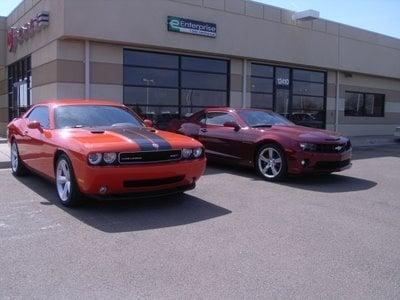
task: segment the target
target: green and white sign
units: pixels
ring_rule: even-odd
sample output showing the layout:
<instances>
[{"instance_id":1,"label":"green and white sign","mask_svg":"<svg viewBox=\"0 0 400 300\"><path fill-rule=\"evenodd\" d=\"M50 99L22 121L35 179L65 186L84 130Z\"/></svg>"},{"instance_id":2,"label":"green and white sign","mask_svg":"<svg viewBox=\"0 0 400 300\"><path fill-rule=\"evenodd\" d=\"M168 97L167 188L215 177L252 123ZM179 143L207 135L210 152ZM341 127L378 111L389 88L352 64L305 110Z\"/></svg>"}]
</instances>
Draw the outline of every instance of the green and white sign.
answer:
<instances>
[{"instance_id":1,"label":"green and white sign","mask_svg":"<svg viewBox=\"0 0 400 300\"><path fill-rule=\"evenodd\" d=\"M180 17L168 16L168 24L167 22L168 31L184 33L203 36L215 38L217 34L217 28L216 24L181 18Z\"/></svg>"}]
</instances>

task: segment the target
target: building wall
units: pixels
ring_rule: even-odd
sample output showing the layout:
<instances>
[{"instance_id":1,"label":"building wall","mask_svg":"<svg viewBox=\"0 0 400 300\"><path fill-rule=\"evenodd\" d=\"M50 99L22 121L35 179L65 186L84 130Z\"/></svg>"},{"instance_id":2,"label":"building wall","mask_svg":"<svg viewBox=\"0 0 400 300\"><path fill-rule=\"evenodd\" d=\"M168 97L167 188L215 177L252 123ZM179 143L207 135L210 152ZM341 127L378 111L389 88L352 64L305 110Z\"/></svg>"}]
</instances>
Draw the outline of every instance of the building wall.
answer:
<instances>
[{"instance_id":1,"label":"building wall","mask_svg":"<svg viewBox=\"0 0 400 300\"><path fill-rule=\"evenodd\" d=\"M399 114L400 110L400 40L325 20L305 21L292 21L290 11L254 2L241 0L148 0L144 1L106 0L24 0L6 20L0 18L0 44L5 45L5 28L23 24L40 11L46 10L50 12L50 26L19 46L16 53L10 53L0 46L0 105L8 105L5 69L1 70L1 60L7 65L30 54L32 59L32 104L48 99L71 98L85 98L85 40L90 40L90 97L97 99L112 99L119 102L123 101L123 47L226 58L230 60L230 106L235 107L250 107L250 86L251 62L255 61L295 67L297 66L328 71L327 92L327 109L326 120L328 129L334 129L336 98L336 68L351 73L353 77L340 76L339 112L339 130L349 135L374 134L392 134L395 124L400 124ZM344 117L344 92L349 88L353 90L382 93L386 95L385 118ZM166 22L168 14L216 23L218 27L217 39L168 32ZM246 88L243 87L244 69L246 73ZM0 129L2 120L6 114L0 114Z\"/></svg>"},{"instance_id":2,"label":"building wall","mask_svg":"<svg viewBox=\"0 0 400 300\"><path fill-rule=\"evenodd\" d=\"M6 63L6 17L0 17L0 136L6 134L6 125L8 121L8 99L7 90L8 86L7 82Z\"/></svg>"},{"instance_id":3,"label":"building wall","mask_svg":"<svg viewBox=\"0 0 400 300\"><path fill-rule=\"evenodd\" d=\"M291 21L292 12L254 2L241 0L200 1L168 0L126 1L90 0L64 0L65 17L64 35L74 37L107 41L130 45L201 52L233 57L240 57L290 63L327 69L335 69L396 78L400 78L400 40L388 37L352 27L324 20L308 21ZM168 32L166 24L168 15L177 16L216 23L218 28L217 39Z\"/></svg>"}]
</instances>

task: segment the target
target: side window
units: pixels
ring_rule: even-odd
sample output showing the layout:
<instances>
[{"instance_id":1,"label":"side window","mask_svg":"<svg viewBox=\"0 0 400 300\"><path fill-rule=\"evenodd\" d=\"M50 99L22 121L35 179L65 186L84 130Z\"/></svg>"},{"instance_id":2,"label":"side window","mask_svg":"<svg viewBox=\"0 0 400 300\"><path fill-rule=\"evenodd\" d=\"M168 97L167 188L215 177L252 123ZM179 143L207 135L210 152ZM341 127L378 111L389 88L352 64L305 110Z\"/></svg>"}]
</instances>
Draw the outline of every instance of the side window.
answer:
<instances>
[{"instance_id":1,"label":"side window","mask_svg":"<svg viewBox=\"0 0 400 300\"><path fill-rule=\"evenodd\" d=\"M201 114L197 119L198 122L202 124L206 124L206 116L205 114Z\"/></svg>"},{"instance_id":2,"label":"side window","mask_svg":"<svg viewBox=\"0 0 400 300\"><path fill-rule=\"evenodd\" d=\"M29 119L29 121L39 121L42 127L47 129L50 127L49 116L49 112L48 107L40 106L32 110L28 116L27 115L27 119Z\"/></svg>"},{"instance_id":3,"label":"side window","mask_svg":"<svg viewBox=\"0 0 400 300\"><path fill-rule=\"evenodd\" d=\"M218 125L222 126L224 123L229 122L236 122L235 118L231 115L229 113L221 112L212 112L207 114L207 118L206 123L208 125Z\"/></svg>"}]
</instances>

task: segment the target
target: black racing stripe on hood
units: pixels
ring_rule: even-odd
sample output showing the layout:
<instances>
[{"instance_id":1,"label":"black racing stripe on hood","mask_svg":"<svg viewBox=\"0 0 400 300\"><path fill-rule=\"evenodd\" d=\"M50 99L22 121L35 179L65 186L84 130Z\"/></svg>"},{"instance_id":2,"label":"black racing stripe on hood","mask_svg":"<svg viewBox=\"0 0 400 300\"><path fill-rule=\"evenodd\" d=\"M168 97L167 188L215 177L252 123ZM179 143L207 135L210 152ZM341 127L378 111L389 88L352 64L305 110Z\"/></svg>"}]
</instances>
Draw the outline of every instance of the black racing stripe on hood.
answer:
<instances>
[{"instance_id":1,"label":"black racing stripe on hood","mask_svg":"<svg viewBox=\"0 0 400 300\"><path fill-rule=\"evenodd\" d=\"M172 149L171 145L164 139L156 134L151 132L146 129L142 128L126 127L107 127L109 128L104 128L104 130L116 133L121 135L131 140L139 145L141 151L171 150Z\"/></svg>"}]
</instances>

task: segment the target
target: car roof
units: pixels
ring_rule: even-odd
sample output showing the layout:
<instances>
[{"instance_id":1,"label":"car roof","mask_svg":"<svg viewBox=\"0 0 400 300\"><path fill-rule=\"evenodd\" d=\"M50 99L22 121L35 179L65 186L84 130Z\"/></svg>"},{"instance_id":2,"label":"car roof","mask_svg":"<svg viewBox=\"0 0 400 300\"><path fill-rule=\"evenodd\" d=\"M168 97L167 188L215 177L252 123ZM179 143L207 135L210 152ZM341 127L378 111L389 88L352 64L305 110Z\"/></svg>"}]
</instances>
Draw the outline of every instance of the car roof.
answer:
<instances>
[{"instance_id":1,"label":"car roof","mask_svg":"<svg viewBox=\"0 0 400 300\"><path fill-rule=\"evenodd\" d=\"M53 100L49 100L41 101L35 105L41 105L58 106L79 105L92 105L113 106L122 106L124 105L115 101L105 100L85 99L51 99Z\"/></svg>"}]
</instances>

